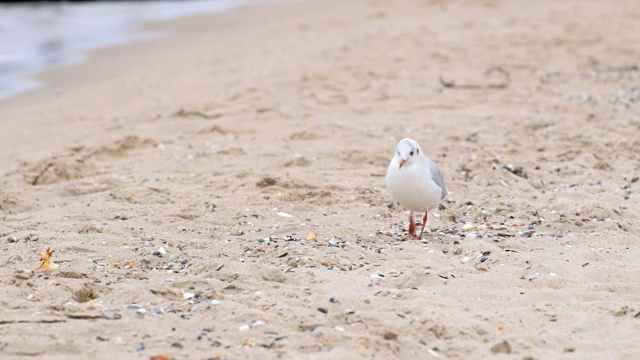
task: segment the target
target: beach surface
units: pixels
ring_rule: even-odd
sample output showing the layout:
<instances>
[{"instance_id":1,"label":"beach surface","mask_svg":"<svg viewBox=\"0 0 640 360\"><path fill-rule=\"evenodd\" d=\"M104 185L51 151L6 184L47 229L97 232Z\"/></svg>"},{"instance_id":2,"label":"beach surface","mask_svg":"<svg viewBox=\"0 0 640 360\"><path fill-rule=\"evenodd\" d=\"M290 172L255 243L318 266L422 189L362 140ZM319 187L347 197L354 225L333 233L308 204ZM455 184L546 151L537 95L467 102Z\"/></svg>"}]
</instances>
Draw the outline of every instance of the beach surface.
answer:
<instances>
[{"instance_id":1,"label":"beach surface","mask_svg":"<svg viewBox=\"0 0 640 360\"><path fill-rule=\"evenodd\" d=\"M148 359L159 355L177 359L488 359L637 359L640 353L640 247L640 52L639 9L634 1L574 0L558 1L331 1L247 7L227 13L176 20L148 26L171 31L170 37L92 52L86 63L39 74L47 87L0 102L0 357L4 359ZM429 212L429 232L421 242L407 236L407 214L384 189L384 175L399 138L413 137L442 169L450 193L440 209ZM39 272L41 254L50 247L55 267Z\"/></svg>"}]
</instances>

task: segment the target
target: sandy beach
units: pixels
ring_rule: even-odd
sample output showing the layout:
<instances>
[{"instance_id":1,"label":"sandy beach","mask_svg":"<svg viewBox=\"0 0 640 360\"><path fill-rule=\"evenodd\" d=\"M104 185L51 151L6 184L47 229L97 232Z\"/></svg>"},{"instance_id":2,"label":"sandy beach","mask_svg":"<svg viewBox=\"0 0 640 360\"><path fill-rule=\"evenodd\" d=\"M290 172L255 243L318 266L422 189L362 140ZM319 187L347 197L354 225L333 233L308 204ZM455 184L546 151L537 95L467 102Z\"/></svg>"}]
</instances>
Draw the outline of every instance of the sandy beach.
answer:
<instances>
[{"instance_id":1,"label":"sandy beach","mask_svg":"<svg viewBox=\"0 0 640 360\"><path fill-rule=\"evenodd\" d=\"M169 37L96 51L82 64L38 74L47 87L0 102L0 359L194 359L640 359L640 247L640 7L632 0L503 1L331 0L255 7L155 24L153 28L172 30ZM450 193L440 208L429 213L429 233L420 241L408 237L407 213L384 189L384 175L399 138L413 137L443 170ZM40 256L50 247L55 268L39 272Z\"/></svg>"}]
</instances>

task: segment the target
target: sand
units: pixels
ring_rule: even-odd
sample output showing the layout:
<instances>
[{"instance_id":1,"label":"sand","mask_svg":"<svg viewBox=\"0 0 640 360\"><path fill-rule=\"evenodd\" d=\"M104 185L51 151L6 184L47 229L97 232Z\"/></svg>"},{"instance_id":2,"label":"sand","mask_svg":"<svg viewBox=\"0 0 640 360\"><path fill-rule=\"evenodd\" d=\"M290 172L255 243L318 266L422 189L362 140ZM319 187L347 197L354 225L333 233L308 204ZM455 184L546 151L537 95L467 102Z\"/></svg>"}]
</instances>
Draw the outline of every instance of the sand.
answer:
<instances>
[{"instance_id":1,"label":"sand","mask_svg":"<svg viewBox=\"0 0 640 360\"><path fill-rule=\"evenodd\" d=\"M640 68L639 9L634 1L370 1L315 1L244 9L223 15L210 15L153 25L174 32L166 38L94 52L86 63L38 75L50 87L0 102L0 216L0 356L4 359L147 359L158 354L177 359L357 359L486 359L637 359L640 355L639 213L640 139ZM398 139L412 136L443 169L450 194L441 209L430 212L429 233L421 242L407 237L407 214L384 189L384 175ZM51 247L57 268L38 272L40 254Z\"/></svg>"}]
</instances>

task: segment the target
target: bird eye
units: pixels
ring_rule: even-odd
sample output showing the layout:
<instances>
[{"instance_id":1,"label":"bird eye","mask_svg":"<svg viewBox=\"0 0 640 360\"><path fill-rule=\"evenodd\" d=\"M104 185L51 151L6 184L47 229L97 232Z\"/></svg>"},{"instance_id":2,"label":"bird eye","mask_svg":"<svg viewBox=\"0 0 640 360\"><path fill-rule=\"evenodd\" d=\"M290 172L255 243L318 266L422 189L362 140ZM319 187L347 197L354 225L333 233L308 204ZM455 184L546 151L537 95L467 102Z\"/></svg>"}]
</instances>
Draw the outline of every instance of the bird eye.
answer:
<instances>
[{"instance_id":1,"label":"bird eye","mask_svg":"<svg viewBox=\"0 0 640 360\"><path fill-rule=\"evenodd\" d=\"M414 155L414 151L411 151L410 154L410 156L413 156Z\"/></svg>"}]
</instances>

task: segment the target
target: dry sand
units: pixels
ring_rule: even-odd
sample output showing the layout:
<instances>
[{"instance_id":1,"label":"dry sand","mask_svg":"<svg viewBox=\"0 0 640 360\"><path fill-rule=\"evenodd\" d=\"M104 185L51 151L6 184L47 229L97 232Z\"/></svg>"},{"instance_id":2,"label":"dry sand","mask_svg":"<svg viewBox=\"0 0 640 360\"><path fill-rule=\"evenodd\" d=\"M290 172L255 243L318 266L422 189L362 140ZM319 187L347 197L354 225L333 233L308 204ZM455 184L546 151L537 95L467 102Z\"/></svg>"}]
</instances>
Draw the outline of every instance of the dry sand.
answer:
<instances>
[{"instance_id":1,"label":"dry sand","mask_svg":"<svg viewBox=\"0 0 640 360\"><path fill-rule=\"evenodd\" d=\"M410 359L637 359L640 355L640 251L637 245L640 235L640 119L640 9L635 1L364 1L304 3L242 9L231 14L199 17L155 26L175 30L169 38L97 52L83 65L42 74L48 88L0 103L0 161L3 171L0 193L0 357L51 359L144 359L160 354L179 359L229 358ZM421 241L406 238L406 214L384 190L384 173L398 138L413 136L444 171L451 194L441 210L430 213L431 234ZM58 269L38 272L39 255L51 246ZM508 87L503 72L484 77L484 71L497 66L510 74ZM457 84L445 88L439 79Z\"/></svg>"}]
</instances>

